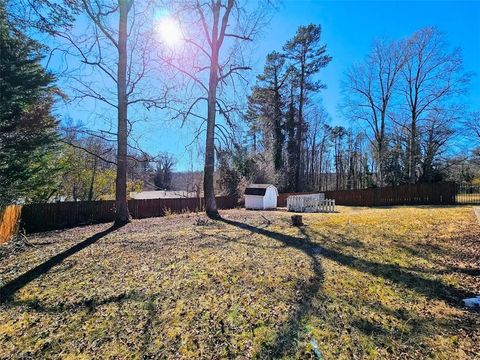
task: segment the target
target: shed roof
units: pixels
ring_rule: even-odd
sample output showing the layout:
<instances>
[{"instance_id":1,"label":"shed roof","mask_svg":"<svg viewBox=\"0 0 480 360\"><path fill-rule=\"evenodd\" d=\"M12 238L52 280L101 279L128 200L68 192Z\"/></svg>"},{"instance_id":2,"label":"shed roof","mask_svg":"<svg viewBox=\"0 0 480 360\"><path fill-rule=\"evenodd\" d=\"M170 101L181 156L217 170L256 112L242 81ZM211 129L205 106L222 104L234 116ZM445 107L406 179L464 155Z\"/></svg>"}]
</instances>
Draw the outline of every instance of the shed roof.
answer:
<instances>
[{"instance_id":1,"label":"shed roof","mask_svg":"<svg viewBox=\"0 0 480 360\"><path fill-rule=\"evenodd\" d=\"M250 184L245 190L244 194L247 195L251 195L264 196L266 192L266 189L271 186L275 188L272 184Z\"/></svg>"}]
</instances>

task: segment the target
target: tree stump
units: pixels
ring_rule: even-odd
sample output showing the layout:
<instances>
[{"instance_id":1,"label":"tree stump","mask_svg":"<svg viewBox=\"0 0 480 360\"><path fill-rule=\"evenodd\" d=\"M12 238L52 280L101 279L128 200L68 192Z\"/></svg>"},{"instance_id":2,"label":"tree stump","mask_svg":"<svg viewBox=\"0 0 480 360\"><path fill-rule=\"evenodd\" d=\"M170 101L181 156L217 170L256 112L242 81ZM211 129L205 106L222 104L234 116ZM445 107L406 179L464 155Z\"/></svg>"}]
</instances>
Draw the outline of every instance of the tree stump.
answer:
<instances>
[{"instance_id":1,"label":"tree stump","mask_svg":"<svg viewBox=\"0 0 480 360\"><path fill-rule=\"evenodd\" d=\"M293 227L294 226L303 226L303 220L302 215L292 215L291 217Z\"/></svg>"}]
</instances>

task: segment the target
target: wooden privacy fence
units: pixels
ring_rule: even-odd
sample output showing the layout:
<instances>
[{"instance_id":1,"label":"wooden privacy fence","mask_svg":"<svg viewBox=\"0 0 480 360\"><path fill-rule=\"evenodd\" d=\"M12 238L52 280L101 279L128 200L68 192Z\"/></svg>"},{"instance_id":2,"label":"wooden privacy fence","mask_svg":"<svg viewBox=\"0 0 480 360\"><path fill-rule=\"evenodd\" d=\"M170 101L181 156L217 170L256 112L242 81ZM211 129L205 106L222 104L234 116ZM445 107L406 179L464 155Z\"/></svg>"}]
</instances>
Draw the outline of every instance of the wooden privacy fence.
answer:
<instances>
[{"instance_id":1,"label":"wooden privacy fence","mask_svg":"<svg viewBox=\"0 0 480 360\"><path fill-rule=\"evenodd\" d=\"M87 224L113 222L115 201L82 201L80 202L66 202L52 203L32 204L24 205L22 209L21 222L21 227L28 233L39 232L73 227ZM133 219L138 219L152 217L159 217L171 213L179 213L197 211L202 211L204 208L204 202L203 198L176 198L174 199L149 199L141 200L133 199L128 202L130 213ZM229 209L237 206L238 199L233 197L224 196L216 198L218 209Z\"/></svg>"},{"instance_id":2,"label":"wooden privacy fence","mask_svg":"<svg viewBox=\"0 0 480 360\"><path fill-rule=\"evenodd\" d=\"M378 206L401 205L450 205L455 204L456 187L454 182L440 182L438 183L411 184L395 187L374 188L355 190L324 191L325 197L329 199L334 199L336 205L359 206ZM285 207L288 196L302 193L281 193L278 198L278 206Z\"/></svg>"}]
</instances>

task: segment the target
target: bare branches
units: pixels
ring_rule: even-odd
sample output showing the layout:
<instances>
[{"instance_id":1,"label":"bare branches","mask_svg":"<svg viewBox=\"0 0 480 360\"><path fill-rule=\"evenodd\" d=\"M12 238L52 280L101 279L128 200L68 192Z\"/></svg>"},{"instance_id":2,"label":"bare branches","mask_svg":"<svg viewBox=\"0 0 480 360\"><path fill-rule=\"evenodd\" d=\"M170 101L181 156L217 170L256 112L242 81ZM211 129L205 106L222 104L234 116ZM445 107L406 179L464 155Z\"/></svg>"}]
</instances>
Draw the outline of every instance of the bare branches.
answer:
<instances>
[{"instance_id":1,"label":"bare branches","mask_svg":"<svg viewBox=\"0 0 480 360\"><path fill-rule=\"evenodd\" d=\"M168 59L164 58L162 60L168 65L170 66L182 74L186 76L192 80L198 85L205 91L208 92L208 88L200 79L190 72L180 66L176 64L172 61Z\"/></svg>"},{"instance_id":2,"label":"bare branches","mask_svg":"<svg viewBox=\"0 0 480 360\"><path fill-rule=\"evenodd\" d=\"M96 3L99 7L96 12L93 8L91 1L86 0L82 0L83 8L93 22L96 26L113 45L118 48L119 45L117 41L113 36L111 30L107 29L107 28L103 23L102 19L117 12L118 8L118 5L109 9L102 11L98 3Z\"/></svg>"},{"instance_id":3,"label":"bare branches","mask_svg":"<svg viewBox=\"0 0 480 360\"><path fill-rule=\"evenodd\" d=\"M103 157L104 154L98 154L94 152L87 148L72 142L67 141L68 140L61 140L59 141L70 146L77 149L84 151L90 155L91 155L107 163L115 165L118 164L114 161Z\"/></svg>"},{"instance_id":4,"label":"bare branches","mask_svg":"<svg viewBox=\"0 0 480 360\"><path fill-rule=\"evenodd\" d=\"M219 80L222 81L227 78L233 74L238 73L243 70L251 70L251 67L249 66L232 66L226 73L220 76Z\"/></svg>"},{"instance_id":5,"label":"bare branches","mask_svg":"<svg viewBox=\"0 0 480 360\"><path fill-rule=\"evenodd\" d=\"M193 45L198 49L205 55L206 55L209 60L211 57L208 51L202 46L195 41L191 39L184 39L185 42Z\"/></svg>"},{"instance_id":6,"label":"bare branches","mask_svg":"<svg viewBox=\"0 0 480 360\"><path fill-rule=\"evenodd\" d=\"M390 168L393 161L399 169L402 165L405 170L404 178L413 183L420 179L431 182L435 173L436 161L440 161L442 155L455 134L455 124L458 120L456 116L461 110L455 107L456 102L455 96L462 94L470 76L462 72L462 60L460 52L456 49L451 52L444 41L443 35L433 28L425 28L418 31L405 41L376 41L370 54L362 65L353 67L348 73L345 85L348 116L366 123L370 129L366 135L372 138L372 145L377 153L374 157L381 179L382 163L388 160ZM404 164L399 164L401 155L404 157Z\"/></svg>"},{"instance_id":7,"label":"bare branches","mask_svg":"<svg viewBox=\"0 0 480 360\"><path fill-rule=\"evenodd\" d=\"M229 37L242 40L245 41L253 41L253 38L251 36L247 35L241 35L237 34L225 33L224 37Z\"/></svg>"},{"instance_id":8,"label":"bare branches","mask_svg":"<svg viewBox=\"0 0 480 360\"><path fill-rule=\"evenodd\" d=\"M74 80L80 84L83 88L76 87L76 91L80 94L75 97L80 98L90 98L98 100L103 102L106 104L115 108L118 108L118 105L113 102L109 100L93 87L92 85L85 82L79 78L74 78Z\"/></svg>"},{"instance_id":9,"label":"bare branches","mask_svg":"<svg viewBox=\"0 0 480 360\"><path fill-rule=\"evenodd\" d=\"M234 5L234 0L227 0L227 4L225 5L225 9L220 26L220 30L218 34L218 38L217 40L218 44L218 48L220 48L221 47L224 40L225 36L226 29L229 21L230 13Z\"/></svg>"},{"instance_id":10,"label":"bare branches","mask_svg":"<svg viewBox=\"0 0 480 360\"><path fill-rule=\"evenodd\" d=\"M201 25L202 25L205 36L209 45L212 46L212 40L208 27L207 22L205 18L205 15L201 6L199 2L197 0L196 5L196 7L198 14L200 18Z\"/></svg>"},{"instance_id":11,"label":"bare branches","mask_svg":"<svg viewBox=\"0 0 480 360\"><path fill-rule=\"evenodd\" d=\"M117 81L116 75L114 71L108 68L103 59L101 49L99 37L95 36L91 38L92 42L89 49L85 50L79 46L79 40L72 38L70 34L66 33L59 33L58 36L68 41L70 45L74 47L82 59L81 62L88 65L99 68L104 74L106 74L115 84ZM98 51L96 59L90 59L91 47L96 46Z\"/></svg>"}]
</instances>

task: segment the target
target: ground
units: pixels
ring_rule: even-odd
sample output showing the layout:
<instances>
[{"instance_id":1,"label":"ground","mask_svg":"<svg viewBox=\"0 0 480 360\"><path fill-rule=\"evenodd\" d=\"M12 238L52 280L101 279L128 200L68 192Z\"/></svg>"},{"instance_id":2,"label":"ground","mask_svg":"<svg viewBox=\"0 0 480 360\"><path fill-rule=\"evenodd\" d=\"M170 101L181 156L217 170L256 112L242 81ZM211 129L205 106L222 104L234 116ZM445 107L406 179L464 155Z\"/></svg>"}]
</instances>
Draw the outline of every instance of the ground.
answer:
<instances>
[{"instance_id":1,"label":"ground","mask_svg":"<svg viewBox=\"0 0 480 360\"><path fill-rule=\"evenodd\" d=\"M0 358L128 359L147 358L216 359L220 358L365 359L471 359L480 358L480 319L478 311L464 308L461 299L480 292L480 229L471 207L340 208L337 214L304 214L305 228L290 227L288 212L222 211L225 221L211 221L200 215L188 214L136 221L115 231L107 225L96 225L28 237L32 246L16 248L12 245L1 248Z\"/></svg>"}]
</instances>

